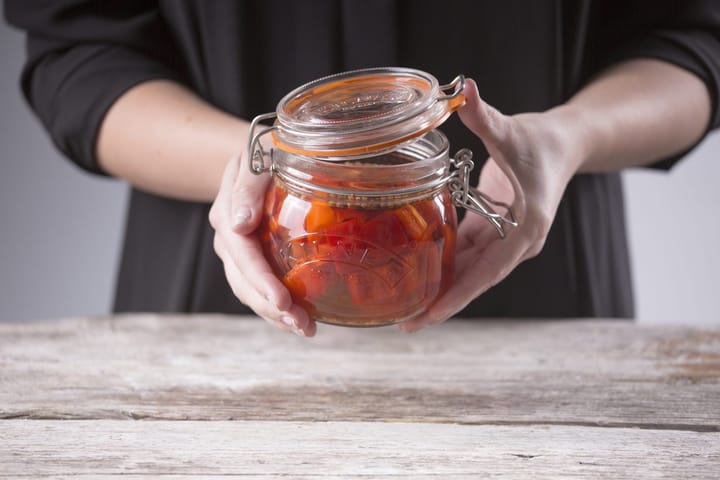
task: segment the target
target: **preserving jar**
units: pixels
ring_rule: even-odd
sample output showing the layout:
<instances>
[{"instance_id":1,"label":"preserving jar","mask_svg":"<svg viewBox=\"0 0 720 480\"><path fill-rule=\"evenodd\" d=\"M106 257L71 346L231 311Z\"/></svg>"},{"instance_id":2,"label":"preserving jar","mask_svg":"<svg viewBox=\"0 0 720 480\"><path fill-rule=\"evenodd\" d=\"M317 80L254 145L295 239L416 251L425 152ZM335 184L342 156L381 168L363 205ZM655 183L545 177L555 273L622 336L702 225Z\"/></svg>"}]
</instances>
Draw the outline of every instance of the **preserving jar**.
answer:
<instances>
[{"instance_id":1,"label":"preserving jar","mask_svg":"<svg viewBox=\"0 0 720 480\"><path fill-rule=\"evenodd\" d=\"M292 91L279 102L276 112L257 116L251 124L248 156L253 173L271 172L272 180L268 189L259 234L266 259L300 306L319 322L348 326L379 326L402 322L420 314L450 287L453 276L457 225L456 206L464 207L489 219L503 238L505 225L516 225L509 206L492 200L469 186L469 172L473 167L470 150L463 149L450 159L448 140L436 127L464 102L462 76L441 87L433 76L421 71L401 68L377 68L342 73L314 81ZM271 135L272 148L264 149L260 140L266 133ZM275 118L274 124L255 133L261 122ZM507 216L497 213L493 207L503 207Z\"/></svg>"}]
</instances>

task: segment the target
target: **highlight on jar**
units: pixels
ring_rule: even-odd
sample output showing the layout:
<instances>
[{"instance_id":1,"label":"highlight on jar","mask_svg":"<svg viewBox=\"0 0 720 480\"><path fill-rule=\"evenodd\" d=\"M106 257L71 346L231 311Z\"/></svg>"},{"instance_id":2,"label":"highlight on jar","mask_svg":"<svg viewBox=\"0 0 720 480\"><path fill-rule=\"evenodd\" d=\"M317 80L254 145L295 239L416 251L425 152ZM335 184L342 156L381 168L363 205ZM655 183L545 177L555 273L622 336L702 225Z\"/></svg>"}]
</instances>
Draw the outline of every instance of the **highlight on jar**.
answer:
<instances>
[{"instance_id":1,"label":"highlight on jar","mask_svg":"<svg viewBox=\"0 0 720 480\"><path fill-rule=\"evenodd\" d=\"M463 104L464 76L459 76L447 85L440 85L435 77L422 71L403 68L376 68L347 72L316 80L291 91L279 102L275 112L257 116L251 124L248 152L249 166L255 174L268 172L273 176L266 197L259 233L267 260L295 300L318 322L347 326L366 327L396 324L417 316L448 290L453 280L458 206L485 217L503 238L507 227L517 225L509 205L493 200L469 185L469 174L473 167L471 151L463 148L451 159L447 137L436 128ZM273 147L264 149L260 140L269 134ZM269 128L260 122L275 120Z\"/></svg>"}]
</instances>

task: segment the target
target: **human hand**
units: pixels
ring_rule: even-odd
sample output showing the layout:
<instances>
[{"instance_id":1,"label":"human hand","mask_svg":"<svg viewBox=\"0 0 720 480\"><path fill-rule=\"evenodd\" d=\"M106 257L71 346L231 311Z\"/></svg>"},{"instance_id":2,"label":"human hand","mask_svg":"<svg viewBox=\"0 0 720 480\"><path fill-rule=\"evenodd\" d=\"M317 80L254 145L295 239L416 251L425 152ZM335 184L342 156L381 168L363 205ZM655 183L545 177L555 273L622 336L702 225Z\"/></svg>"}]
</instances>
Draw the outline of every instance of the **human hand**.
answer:
<instances>
[{"instance_id":1,"label":"human hand","mask_svg":"<svg viewBox=\"0 0 720 480\"><path fill-rule=\"evenodd\" d=\"M481 216L468 212L458 229L455 278L450 289L421 315L400 325L401 330L410 333L431 325L443 322L461 310L474 299L502 280L520 263L536 255L541 251L567 183L578 168L584 155L582 142L566 128L574 118L571 109L562 107L543 113L530 113L511 116L504 115L480 99L475 82L468 80L466 87L466 104L458 111L462 122L482 140L490 155L480 174L478 189L494 199L510 204L519 226L506 228L507 236L502 240L493 225Z\"/></svg>"},{"instance_id":2,"label":"human hand","mask_svg":"<svg viewBox=\"0 0 720 480\"><path fill-rule=\"evenodd\" d=\"M223 262L226 278L236 297L268 322L286 331L309 337L316 334L316 324L301 307L293 303L290 293L274 273L265 258L258 238L255 232L261 220L265 194L269 180L269 174L255 175L247 168L240 168L240 157L233 157L225 168L219 191L209 213L210 222L215 230L214 241L215 252Z\"/></svg>"}]
</instances>

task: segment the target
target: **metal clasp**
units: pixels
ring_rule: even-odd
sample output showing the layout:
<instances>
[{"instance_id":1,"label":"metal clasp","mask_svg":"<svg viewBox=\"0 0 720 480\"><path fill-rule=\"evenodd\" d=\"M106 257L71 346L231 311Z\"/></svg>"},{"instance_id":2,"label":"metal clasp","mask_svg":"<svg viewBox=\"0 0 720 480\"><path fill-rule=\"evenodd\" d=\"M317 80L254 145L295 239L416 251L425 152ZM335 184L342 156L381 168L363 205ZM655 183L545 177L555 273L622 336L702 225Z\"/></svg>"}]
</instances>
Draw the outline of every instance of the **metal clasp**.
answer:
<instances>
[{"instance_id":1,"label":"metal clasp","mask_svg":"<svg viewBox=\"0 0 720 480\"><path fill-rule=\"evenodd\" d=\"M460 74L449 83L438 87L441 94L437 97L437 101L446 101L446 112L453 112L463 105L465 101L464 91L465 87L465 79L464 75Z\"/></svg>"},{"instance_id":2,"label":"metal clasp","mask_svg":"<svg viewBox=\"0 0 720 480\"><path fill-rule=\"evenodd\" d=\"M460 96L464 90L465 86L465 79L464 75L460 74L453 79L450 83L443 85L439 86L440 92L450 91L451 93L446 95L440 96L436 100L453 100Z\"/></svg>"},{"instance_id":3,"label":"metal clasp","mask_svg":"<svg viewBox=\"0 0 720 480\"><path fill-rule=\"evenodd\" d=\"M462 149L449 161L456 170L452 171L448 180L448 185L451 195L454 204L484 217L494 225L500 237L505 238L506 234L505 225L517 227L518 223L515 218L510 205L494 200L473 187L469 185L470 177L469 173L475 167L472 158L472 152L468 149ZM493 207L500 207L505 209L507 217L496 212Z\"/></svg>"},{"instance_id":4,"label":"metal clasp","mask_svg":"<svg viewBox=\"0 0 720 480\"><path fill-rule=\"evenodd\" d=\"M273 112L256 116L252 121L249 128L248 157L248 164L250 169L254 174L259 175L265 172L271 171L273 166L272 157L272 150L267 153L260 142L261 137L279 128L275 125L265 128L256 134L255 131L258 126L259 122L276 118L277 114ZM265 159L269 155L269 165L266 165Z\"/></svg>"}]
</instances>

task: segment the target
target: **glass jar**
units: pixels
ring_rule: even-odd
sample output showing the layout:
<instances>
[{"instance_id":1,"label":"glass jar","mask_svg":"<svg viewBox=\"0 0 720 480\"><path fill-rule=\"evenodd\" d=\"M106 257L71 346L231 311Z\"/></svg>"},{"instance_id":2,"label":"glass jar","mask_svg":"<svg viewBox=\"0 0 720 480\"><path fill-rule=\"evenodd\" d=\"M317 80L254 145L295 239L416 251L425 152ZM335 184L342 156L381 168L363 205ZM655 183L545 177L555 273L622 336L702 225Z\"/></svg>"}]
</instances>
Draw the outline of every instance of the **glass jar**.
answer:
<instances>
[{"instance_id":1,"label":"glass jar","mask_svg":"<svg viewBox=\"0 0 720 480\"><path fill-rule=\"evenodd\" d=\"M268 171L272 174L259 233L266 258L295 301L319 322L349 326L378 326L402 322L421 313L449 288L453 278L457 220L455 206L463 206L488 218L504 237L504 224L515 224L508 206L491 200L467 185L472 162L470 150L462 150L451 160L447 138L435 128L463 103L463 76L443 87L428 73L408 69L386 68L348 72L314 81L293 91L281 100L275 113L258 116L252 123L249 148L250 168L257 174ZM266 151L259 140L264 134L271 134L273 147ZM276 118L274 125L255 133L260 121ZM510 218L496 213L493 206L506 208Z\"/></svg>"}]
</instances>

